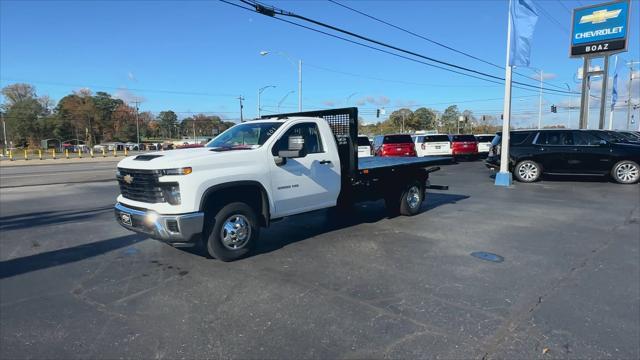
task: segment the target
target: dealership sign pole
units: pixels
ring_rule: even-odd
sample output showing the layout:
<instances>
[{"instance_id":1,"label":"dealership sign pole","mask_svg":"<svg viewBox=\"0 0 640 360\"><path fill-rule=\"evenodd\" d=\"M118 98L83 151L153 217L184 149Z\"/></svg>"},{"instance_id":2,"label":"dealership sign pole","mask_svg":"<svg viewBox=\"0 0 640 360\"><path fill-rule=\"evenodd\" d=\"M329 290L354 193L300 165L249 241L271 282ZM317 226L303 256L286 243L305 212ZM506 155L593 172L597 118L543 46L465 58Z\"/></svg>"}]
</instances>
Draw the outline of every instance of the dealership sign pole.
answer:
<instances>
[{"instance_id":1,"label":"dealership sign pole","mask_svg":"<svg viewBox=\"0 0 640 360\"><path fill-rule=\"evenodd\" d=\"M630 6L630 0L625 0L595 5L574 9L573 14L570 53L570 57L580 57L584 58L582 73L582 90L579 128L588 128L590 77L597 75L602 75L602 82L600 104L599 129L604 129L607 92L609 57L612 53L622 52L626 51L628 45L627 40ZM604 57L604 68L600 71L591 71L590 67L592 58Z\"/></svg>"}]
</instances>

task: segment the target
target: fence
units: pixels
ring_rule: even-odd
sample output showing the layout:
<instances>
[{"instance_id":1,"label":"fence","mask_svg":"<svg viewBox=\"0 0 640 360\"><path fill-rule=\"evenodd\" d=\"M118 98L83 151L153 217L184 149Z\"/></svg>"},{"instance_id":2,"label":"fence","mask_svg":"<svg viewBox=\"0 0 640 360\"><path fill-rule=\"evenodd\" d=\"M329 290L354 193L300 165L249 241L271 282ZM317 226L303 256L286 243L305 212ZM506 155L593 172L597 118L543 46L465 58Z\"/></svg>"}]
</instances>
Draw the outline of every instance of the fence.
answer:
<instances>
[{"instance_id":1,"label":"fence","mask_svg":"<svg viewBox=\"0 0 640 360\"><path fill-rule=\"evenodd\" d=\"M9 150L1 149L0 154L0 159L12 161L19 160L45 160L49 159L53 160L60 159L100 158L129 156L132 152L136 155L139 151L131 151L125 148L124 150L119 150L115 149L111 150L103 149L95 152L94 149L84 152L79 149L76 151L71 151L68 149L61 151L54 149L15 149Z\"/></svg>"}]
</instances>

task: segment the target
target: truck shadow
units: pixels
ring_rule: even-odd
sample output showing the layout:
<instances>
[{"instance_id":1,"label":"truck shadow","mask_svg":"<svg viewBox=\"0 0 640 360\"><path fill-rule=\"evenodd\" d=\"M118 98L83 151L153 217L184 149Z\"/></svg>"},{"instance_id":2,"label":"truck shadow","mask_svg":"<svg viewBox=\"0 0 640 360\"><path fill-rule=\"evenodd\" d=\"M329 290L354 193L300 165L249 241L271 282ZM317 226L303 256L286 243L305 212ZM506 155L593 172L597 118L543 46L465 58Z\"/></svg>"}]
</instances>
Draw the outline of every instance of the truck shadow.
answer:
<instances>
[{"instance_id":1,"label":"truck shadow","mask_svg":"<svg viewBox=\"0 0 640 360\"><path fill-rule=\"evenodd\" d=\"M352 211L340 213L334 209L319 210L314 212L293 216L276 223L261 233L261 239L253 256L275 251L291 244L309 239L319 235L328 233L363 224L375 223L381 220L390 218L383 201L359 202ZM428 192L427 200L422 207L419 214L447 204L453 204L470 197L466 195L438 193Z\"/></svg>"},{"instance_id":2,"label":"truck shadow","mask_svg":"<svg viewBox=\"0 0 640 360\"><path fill-rule=\"evenodd\" d=\"M390 217L382 200L359 203L349 212L338 212L335 208L319 210L289 217L271 224L268 229L262 229L259 242L254 252L250 257L275 251L291 244L306 240L316 236L358 225L377 222ZM465 195L428 192L427 201L423 205L419 214L447 204L454 204L470 197ZM198 246L193 248L185 248L181 250L200 256L207 257L207 253L203 246Z\"/></svg>"},{"instance_id":3,"label":"truck shadow","mask_svg":"<svg viewBox=\"0 0 640 360\"><path fill-rule=\"evenodd\" d=\"M45 211L28 213L24 214L5 216L0 217L0 231L16 230L41 226L68 223L85 220L99 215L105 212L113 211L113 206L107 206L88 210L76 211Z\"/></svg>"},{"instance_id":4,"label":"truck shadow","mask_svg":"<svg viewBox=\"0 0 640 360\"><path fill-rule=\"evenodd\" d=\"M146 240L145 236L133 234L94 242L57 250L45 252L4 261L0 261L0 279L6 278L34 271L72 263L104 254L108 252L135 244L142 241Z\"/></svg>"}]
</instances>

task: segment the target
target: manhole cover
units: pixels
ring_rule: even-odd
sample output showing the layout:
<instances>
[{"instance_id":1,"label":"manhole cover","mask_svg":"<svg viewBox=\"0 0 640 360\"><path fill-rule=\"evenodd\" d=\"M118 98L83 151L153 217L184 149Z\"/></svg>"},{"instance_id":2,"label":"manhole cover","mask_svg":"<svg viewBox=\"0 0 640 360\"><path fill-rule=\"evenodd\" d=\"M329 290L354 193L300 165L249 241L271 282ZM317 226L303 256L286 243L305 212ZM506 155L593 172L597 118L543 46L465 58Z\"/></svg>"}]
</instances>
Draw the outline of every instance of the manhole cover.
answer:
<instances>
[{"instance_id":1,"label":"manhole cover","mask_svg":"<svg viewBox=\"0 0 640 360\"><path fill-rule=\"evenodd\" d=\"M470 255L479 259L494 262L499 263L504 261L504 257L501 256L493 253L485 252L479 251L481 252L472 252Z\"/></svg>"}]
</instances>

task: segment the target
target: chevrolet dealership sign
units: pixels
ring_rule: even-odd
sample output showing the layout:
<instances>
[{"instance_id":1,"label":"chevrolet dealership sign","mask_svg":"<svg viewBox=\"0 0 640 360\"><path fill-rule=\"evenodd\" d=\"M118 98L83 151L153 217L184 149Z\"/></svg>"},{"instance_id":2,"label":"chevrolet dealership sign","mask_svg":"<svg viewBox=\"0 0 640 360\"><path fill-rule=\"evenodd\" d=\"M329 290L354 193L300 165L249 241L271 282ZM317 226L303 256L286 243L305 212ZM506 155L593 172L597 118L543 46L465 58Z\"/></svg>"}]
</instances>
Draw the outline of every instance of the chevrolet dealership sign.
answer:
<instances>
[{"instance_id":1,"label":"chevrolet dealership sign","mask_svg":"<svg viewBox=\"0 0 640 360\"><path fill-rule=\"evenodd\" d=\"M629 19L629 1L620 1L575 9L573 13L573 25L571 45L571 56L581 56L606 53L617 52L626 50L627 44L627 31Z\"/></svg>"}]
</instances>

